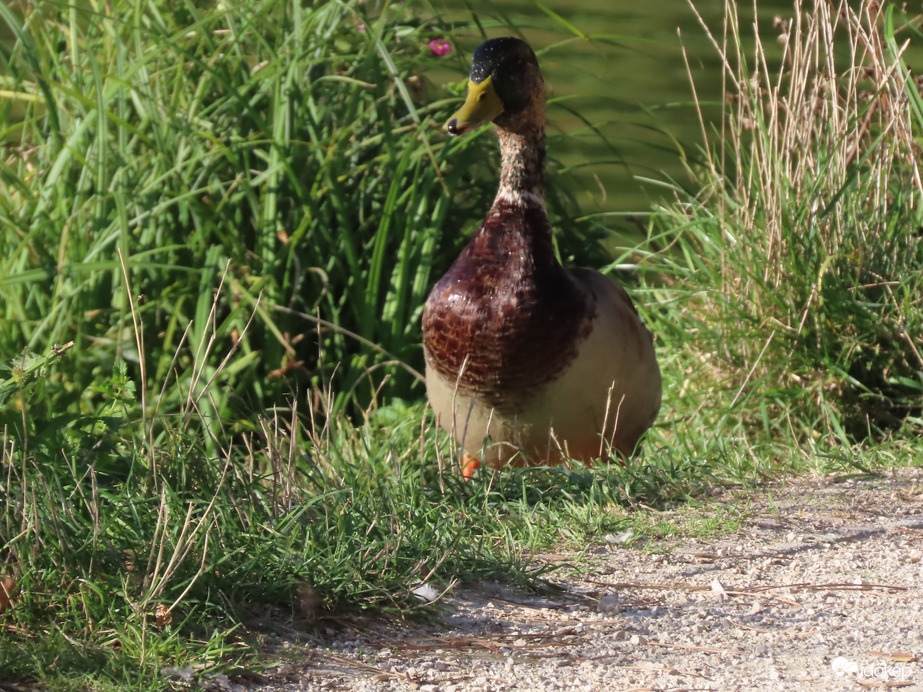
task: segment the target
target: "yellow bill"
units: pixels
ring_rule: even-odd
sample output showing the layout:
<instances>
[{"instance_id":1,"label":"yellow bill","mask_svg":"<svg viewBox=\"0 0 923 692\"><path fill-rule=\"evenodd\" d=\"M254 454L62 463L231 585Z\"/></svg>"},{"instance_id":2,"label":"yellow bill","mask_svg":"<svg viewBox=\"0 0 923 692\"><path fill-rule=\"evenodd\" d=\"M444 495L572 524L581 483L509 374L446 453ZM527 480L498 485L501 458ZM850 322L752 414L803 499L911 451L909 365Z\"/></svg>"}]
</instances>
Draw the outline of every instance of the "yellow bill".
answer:
<instances>
[{"instance_id":1,"label":"yellow bill","mask_svg":"<svg viewBox=\"0 0 923 692\"><path fill-rule=\"evenodd\" d=\"M492 84L492 76L488 77L479 83L468 81L468 93L464 104L449 120L444 127L451 135L458 135L491 121L503 112L504 107Z\"/></svg>"}]
</instances>

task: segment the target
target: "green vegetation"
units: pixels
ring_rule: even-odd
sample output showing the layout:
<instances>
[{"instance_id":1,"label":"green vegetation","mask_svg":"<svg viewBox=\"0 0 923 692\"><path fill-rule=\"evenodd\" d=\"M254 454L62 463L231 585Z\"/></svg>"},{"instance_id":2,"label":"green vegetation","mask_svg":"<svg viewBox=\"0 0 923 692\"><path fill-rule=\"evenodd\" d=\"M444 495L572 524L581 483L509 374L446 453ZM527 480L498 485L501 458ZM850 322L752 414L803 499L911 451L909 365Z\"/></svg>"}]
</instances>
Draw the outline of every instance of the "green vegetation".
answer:
<instances>
[{"instance_id":1,"label":"green vegetation","mask_svg":"<svg viewBox=\"0 0 923 692\"><path fill-rule=\"evenodd\" d=\"M761 445L753 453L762 459L790 460L792 443L810 459L820 448L835 456L857 454L852 444L891 441L908 462L921 458L909 443L923 424L923 252L920 195L923 190L916 164L923 136L919 90L902 53L907 47L919 51L919 18L902 18L892 5L858 17L845 3L839 10L819 2L813 12L797 15L778 29L785 51L780 70L774 73L759 47L753 60L742 51L736 29L719 49L725 56L730 105L696 173L697 186L692 195L675 187L676 201L654 212L650 229L654 247L674 250L652 254L647 265L664 277L663 286L652 291L651 301L666 307L652 314L653 330L674 347L675 381L681 383L683 416L673 419L678 428L691 419L733 445ZM697 449L715 442L713 436L685 437Z\"/></svg>"},{"instance_id":2,"label":"green vegetation","mask_svg":"<svg viewBox=\"0 0 923 692\"><path fill-rule=\"evenodd\" d=\"M255 4L87 3L84 9L56 2L0 7L14 40L0 47L0 572L16 581L11 605L0 592L0 677L62 688L152 689L171 685L161 669L197 665L202 678L255 661L258 626L267 611L299 625L335 609L420 610L413 585L492 577L536 587L549 568L530 556L565 542L584 545L607 532L647 526L658 535L714 535L737 521L732 512L717 523L647 516L641 506L667 507L721 483L752 483L789 471L862 472L923 461L914 437L923 432L923 253L918 156L923 130L923 102L901 51L922 41L917 21L888 8L872 18L818 11L787 28L786 56L778 69L738 47L736 25L725 47L730 108L691 170L693 182L651 213L648 237L617 259L654 334L667 384L663 416L639 459L623 467L517 470L462 483L450 444L433 427L413 372L421 366L418 317L425 294L488 206L495 186L493 142L481 135L449 141L438 130L455 101L427 88L425 72L437 59L426 45L451 29L394 5L371 17L356 6L331 1L310 8L269 0ZM575 232L558 238L568 261L601 265L598 238L606 218L576 218L565 172L550 179L552 217ZM467 55L451 59L462 74Z\"/></svg>"},{"instance_id":3,"label":"green vegetation","mask_svg":"<svg viewBox=\"0 0 923 692\"><path fill-rule=\"evenodd\" d=\"M623 524L619 538L623 544L654 551L668 553L676 545L688 538L707 540L733 533L739 529L742 517L746 515L746 511L738 508L718 507L688 503L672 511L660 513L636 512L627 517Z\"/></svg>"}]
</instances>

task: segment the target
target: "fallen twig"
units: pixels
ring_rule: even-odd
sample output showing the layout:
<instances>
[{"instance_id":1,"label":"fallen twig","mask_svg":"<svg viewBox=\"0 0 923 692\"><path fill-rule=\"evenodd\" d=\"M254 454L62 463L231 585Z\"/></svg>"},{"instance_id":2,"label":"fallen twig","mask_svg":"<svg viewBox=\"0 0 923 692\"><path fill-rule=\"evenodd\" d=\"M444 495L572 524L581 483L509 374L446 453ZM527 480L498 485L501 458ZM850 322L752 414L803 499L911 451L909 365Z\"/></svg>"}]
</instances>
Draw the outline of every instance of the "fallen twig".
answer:
<instances>
[{"instance_id":1,"label":"fallen twig","mask_svg":"<svg viewBox=\"0 0 923 692\"><path fill-rule=\"evenodd\" d=\"M731 649L722 649L709 647L705 647L693 645L671 644L651 641L647 641L647 645L661 647L697 651L708 653L716 653L721 654L726 653L740 655L746 654L747 652Z\"/></svg>"},{"instance_id":2,"label":"fallen twig","mask_svg":"<svg viewBox=\"0 0 923 692\"><path fill-rule=\"evenodd\" d=\"M877 583L865 584L843 583L826 583L822 584L800 583L791 584L782 584L755 586L744 590L726 591L730 594L745 595L779 589L797 589L814 591L821 590L846 590L859 591L882 590L905 591L912 587ZM584 579L585 582L612 588L665 590L680 590L688 592L711 591L712 587L708 585L697 585L677 583L656 583L646 584L630 582L622 582L614 583L588 579Z\"/></svg>"}]
</instances>

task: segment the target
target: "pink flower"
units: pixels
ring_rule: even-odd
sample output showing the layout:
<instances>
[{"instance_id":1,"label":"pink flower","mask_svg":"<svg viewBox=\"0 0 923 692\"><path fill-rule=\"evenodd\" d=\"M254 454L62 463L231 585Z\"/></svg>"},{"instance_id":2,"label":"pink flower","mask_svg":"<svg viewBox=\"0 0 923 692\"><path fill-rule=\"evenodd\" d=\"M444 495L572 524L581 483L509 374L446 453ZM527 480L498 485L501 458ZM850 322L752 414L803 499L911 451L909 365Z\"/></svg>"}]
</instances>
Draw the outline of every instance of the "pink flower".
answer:
<instances>
[{"instance_id":1,"label":"pink flower","mask_svg":"<svg viewBox=\"0 0 923 692\"><path fill-rule=\"evenodd\" d=\"M442 38L432 40L428 43L429 47L436 56L441 57L446 55L451 52L451 46L447 39Z\"/></svg>"}]
</instances>

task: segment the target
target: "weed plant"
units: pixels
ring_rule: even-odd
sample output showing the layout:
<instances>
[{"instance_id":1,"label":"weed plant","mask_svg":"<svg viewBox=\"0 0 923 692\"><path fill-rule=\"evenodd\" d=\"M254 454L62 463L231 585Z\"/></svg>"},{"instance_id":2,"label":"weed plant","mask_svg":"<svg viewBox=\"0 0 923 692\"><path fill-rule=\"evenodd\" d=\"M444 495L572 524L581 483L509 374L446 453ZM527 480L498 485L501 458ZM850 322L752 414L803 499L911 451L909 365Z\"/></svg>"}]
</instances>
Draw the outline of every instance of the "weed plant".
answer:
<instances>
[{"instance_id":1,"label":"weed plant","mask_svg":"<svg viewBox=\"0 0 923 692\"><path fill-rule=\"evenodd\" d=\"M197 352L234 347L242 353L220 383L210 381L215 367L206 359L196 381L183 382L184 387L212 385L213 397L202 401L210 419L235 420L234 396L253 409L298 385L298 374L329 377L335 366L340 400L368 380L369 369L384 360L415 361L417 313L439 259L441 234L457 232L466 218L464 203L448 218L449 190L458 186L479 146L473 139L454 147L461 165L441 173L449 146L437 134L446 101L424 102L418 98L429 38L441 35L437 26L420 26L398 8L373 21L354 6L332 2L309 8L271 0L259 3L174 8L169 4L100 6L85 10L52 2L38 3L25 17L4 6L2 14L18 39L6 61L6 126L0 137L6 148L3 176L0 351L11 354L73 340L83 366L68 385L78 398L111 369L113 354L139 364L123 279L130 279L142 338L148 346L147 377L160 383L175 373L188 373ZM214 334L204 331L217 280L228 267ZM165 388L163 406L174 406L181 387ZM319 351L339 353L337 362L317 360ZM412 381L408 375L396 392L406 394ZM244 329L253 316L256 329Z\"/></svg>"},{"instance_id":2,"label":"weed plant","mask_svg":"<svg viewBox=\"0 0 923 692\"><path fill-rule=\"evenodd\" d=\"M674 202L658 208L652 216L650 265L658 277L649 302L659 307L650 315L674 388L666 398L676 410L676 430L694 425L709 435L683 434L683 442L701 450L738 446L751 449L757 464L767 470L780 458L791 459L792 444L810 456L821 446L849 449L862 441L905 440L904 459L920 461L909 441L923 429L923 243L920 235L923 194L918 163L923 134L918 83L911 74L907 55L920 53L919 18L905 16L891 3L818 2L797 2L791 16L778 19L774 32L783 48L781 62L767 58L765 27L750 55L743 48L735 3L727 3L726 26L709 34L724 61L727 106L722 123L710 129L703 123L707 142L691 194L676 186Z\"/></svg>"},{"instance_id":3,"label":"weed plant","mask_svg":"<svg viewBox=\"0 0 923 692\"><path fill-rule=\"evenodd\" d=\"M85 10L54 2L38 3L23 17L4 5L0 12L16 38L3 70L3 187L0 196L0 353L42 352L52 345L73 341L82 366L68 387L77 398L110 370L114 354L140 368L124 282L131 283L140 330L149 355L146 375L159 383L174 373L190 373L189 365L204 348L242 352L220 382L211 382L213 364L185 387L210 385L209 418L227 423L308 385L334 382L338 410L353 402L369 403L385 378L387 396L419 397L423 391L412 375L422 364L418 325L423 299L464 238L463 229L480 220L495 185L484 164L496 157L488 137L449 140L440 130L455 100L428 92L424 72L437 61L427 42L446 35L439 22L422 23L404 6L388 7L380 17L367 17L358 5L332 2L306 8L271 0L254 4L231 3L204 9L159 4L102 6ZM228 289L217 306L215 338L204 330L218 277L224 275ZM552 199L557 214L568 214L568 198L559 186ZM165 407L176 405L178 387L163 391Z\"/></svg>"}]
</instances>

